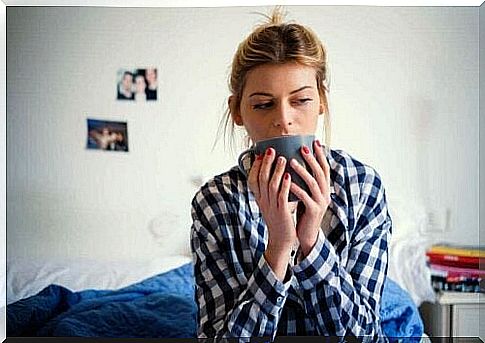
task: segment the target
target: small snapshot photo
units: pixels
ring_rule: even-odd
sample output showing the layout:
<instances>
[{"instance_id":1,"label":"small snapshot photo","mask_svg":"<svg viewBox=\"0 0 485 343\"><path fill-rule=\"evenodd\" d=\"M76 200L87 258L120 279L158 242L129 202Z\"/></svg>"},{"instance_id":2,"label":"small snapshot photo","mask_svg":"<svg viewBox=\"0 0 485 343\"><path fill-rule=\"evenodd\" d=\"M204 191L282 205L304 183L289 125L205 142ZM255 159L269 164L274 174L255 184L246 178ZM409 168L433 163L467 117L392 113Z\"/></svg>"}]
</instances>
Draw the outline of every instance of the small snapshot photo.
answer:
<instances>
[{"instance_id":1,"label":"small snapshot photo","mask_svg":"<svg viewBox=\"0 0 485 343\"><path fill-rule=\"evenodd\" d=\"M123 100L143 102L146 101L153 101L157 100L158 76L157 68L152 67L148 67L143 69L119 69L117 75L117 100Z\"/></svg>"},{"instance_id":2,"label":"small snapshot photo","mask_svg":"<svg viewBox=\"0 0 485 343\"><path fill-rule=\"evenodd\" d=\"M107 121L91 119L87 119L87 130L88 134L87 139L87 149L94 149L112 151L123 151L128 152L128 140L127 123L125 122Z\"/></svg>"}]
</instances>

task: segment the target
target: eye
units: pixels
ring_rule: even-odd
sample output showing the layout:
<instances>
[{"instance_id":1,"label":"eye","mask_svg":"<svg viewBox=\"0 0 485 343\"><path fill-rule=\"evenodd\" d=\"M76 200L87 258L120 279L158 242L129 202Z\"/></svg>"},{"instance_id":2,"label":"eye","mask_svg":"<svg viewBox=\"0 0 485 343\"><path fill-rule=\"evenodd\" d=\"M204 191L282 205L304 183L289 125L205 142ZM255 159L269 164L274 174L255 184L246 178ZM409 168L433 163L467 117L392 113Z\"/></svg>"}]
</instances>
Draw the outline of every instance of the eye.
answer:
<instances>
[{"instance_id":1,"label":"eye","mask_svg":"<svg viewBox=\"0 0 485 343\"><path fill-rule=\"evenodd\" d=\"M303 105L311 102L314 100L311 98L299 98L301 99L297 99L294 103L298 105Z\"/></svg>"},{"instance_id":2,"label":"eye","mask_svg":"<svg viewBox=\"0 0 485 343\"><path fill-rule=\"evenodd\" d=\"M266 102L255 104L251 107L255 110L262 110L270 108L272 105L273 107L273 102L271 101L267 102Z\"/></svg>"}]
</instances>

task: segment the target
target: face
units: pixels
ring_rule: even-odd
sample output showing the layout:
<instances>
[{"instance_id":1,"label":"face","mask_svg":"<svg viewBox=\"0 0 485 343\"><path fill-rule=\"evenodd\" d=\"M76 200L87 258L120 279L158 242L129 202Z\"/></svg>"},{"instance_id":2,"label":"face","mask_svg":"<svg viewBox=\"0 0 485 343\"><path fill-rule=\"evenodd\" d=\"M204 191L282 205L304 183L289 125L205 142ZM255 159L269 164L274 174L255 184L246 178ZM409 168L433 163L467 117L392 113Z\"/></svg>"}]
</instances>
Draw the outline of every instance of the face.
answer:
<instances>
[{"instance_id":1,"label":"face","mask_svg":"<svg viewBox=\"0 0 485 343\"><path fill-rule=\"evenodd\" d=\"M146 87L146 85L144 77L140 75L139 75L135 77L136 88L137 92L144 92Z\"/></svg>"},{"instance_id":2,"label":"face","mask_svg":"<svg viewBox=\"0 0 485 343\"><path fill-rule=\"evenodd\" d=\"M122 81L123 87L126 90L130 90L131 92L132 82L132 76L128 74L125 74Z\"/></svg>"},{"instance_id":3,"label":"face","mask_svg":"<svg viewBox=\"0 0 485 343\"><path fill-rule=\"evenodd\" d=\"M150 84L156 82L157 77L155 69L151 68L147 68L145 72L145 76L147 80Z\"/></svg>"},{"instance_id":4,"label":"face","mask_svg":"<svg viewBox=\"0 0 485 343\"><path fill-rule=\"evenodd\" d=\"M244 126L253 142L284 135L309 134L315 134L319 115L323 113L323 104L319 96L316 78L316 72L314 68L293 63L286 63L279 65L261 65L249 71L246 78L246 84L243 90L239 109L235 108L233 98L229 98L232 117L236 125Z\"/></svg>"}]
</instances>

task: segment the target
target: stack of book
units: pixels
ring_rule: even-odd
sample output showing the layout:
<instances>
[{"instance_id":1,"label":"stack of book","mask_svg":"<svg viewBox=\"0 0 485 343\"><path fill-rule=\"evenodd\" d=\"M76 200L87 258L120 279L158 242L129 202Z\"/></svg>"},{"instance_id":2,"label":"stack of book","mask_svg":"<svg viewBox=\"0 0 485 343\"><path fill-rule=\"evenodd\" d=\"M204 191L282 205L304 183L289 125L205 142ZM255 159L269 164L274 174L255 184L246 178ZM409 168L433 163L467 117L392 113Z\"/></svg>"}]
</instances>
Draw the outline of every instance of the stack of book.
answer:
<instances>
[{"instance_id":1,"label":"stack of book","mask_svg":"<svg viewBox=\"0 0 485 343\"><path fill-rule=\"evenodd\" d=\"M439 245L434 245L426 251L426 255L428 264L431 270L431 280L433 288L437 291L474 292L485 292L483 281L485 276L485 247L473 247L442 244Z\"/></svg>"}]
</instances>

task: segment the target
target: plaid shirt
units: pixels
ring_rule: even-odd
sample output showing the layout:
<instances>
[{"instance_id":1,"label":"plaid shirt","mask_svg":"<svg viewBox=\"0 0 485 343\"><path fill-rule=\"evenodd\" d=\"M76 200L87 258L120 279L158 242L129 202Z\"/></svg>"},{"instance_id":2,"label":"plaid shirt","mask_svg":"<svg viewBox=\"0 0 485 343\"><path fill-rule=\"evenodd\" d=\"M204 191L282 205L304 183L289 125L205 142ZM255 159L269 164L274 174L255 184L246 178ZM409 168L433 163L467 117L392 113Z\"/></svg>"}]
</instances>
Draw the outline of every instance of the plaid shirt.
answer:
<instances>
[{"instance_id":1,"label":"plaid shirt","mask_svg":"<svg viewBox=\"0 0 485 343\"><path fill-rule=\"evenodd\" d=\"M285 283L277 279L264 257L268 236L267 228L253 194L249 191L246 178L237 167L215 177L205 184L196 194L192 202L192 216L191 245L195 268L196 288L196 300L198 304L198 337L247 337L264 336L273 338L277 335L300 335L359 336L364 342L387 341L381 327L379 315L380 301L387 272L388 245L391 234L391 219L387 209L385 192L379 176L374 169L357 161L343 151L329 150L326 155L331 171L331 202L326 213L315 245L309 254L299 262L289 264ZM250 170L250 158L245 160L245 169Z\"/></svg>"}]
</instances>

